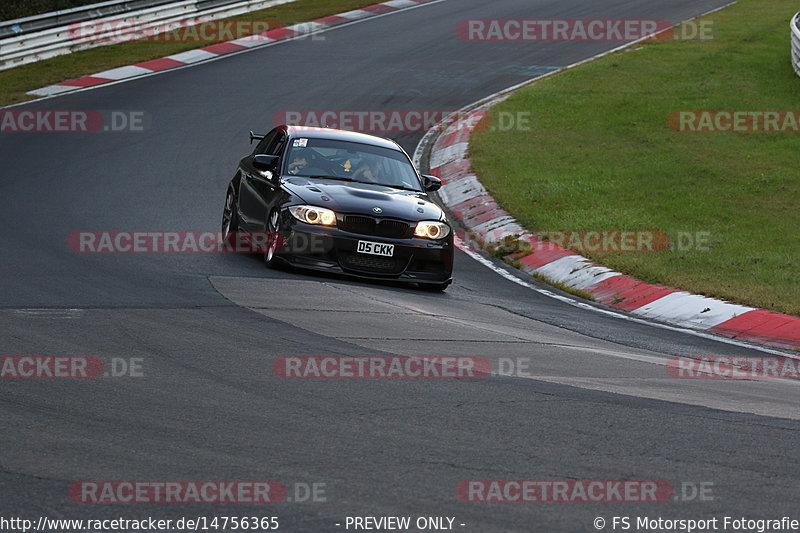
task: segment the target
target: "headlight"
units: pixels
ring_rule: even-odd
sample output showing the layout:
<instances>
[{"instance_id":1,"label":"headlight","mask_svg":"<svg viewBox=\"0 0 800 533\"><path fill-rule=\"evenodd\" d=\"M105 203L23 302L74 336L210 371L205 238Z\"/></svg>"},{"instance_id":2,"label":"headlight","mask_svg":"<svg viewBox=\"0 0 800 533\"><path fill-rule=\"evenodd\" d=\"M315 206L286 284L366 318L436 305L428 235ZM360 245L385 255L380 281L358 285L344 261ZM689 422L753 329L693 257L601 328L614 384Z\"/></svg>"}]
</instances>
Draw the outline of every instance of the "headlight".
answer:
<instances>
[{"instance_id":1,"label":"headlight","mask_svg":"<svg viewBox=\"0 0 800 533\"><path fill-rule=\"evenodd\" d=\"M330 226L336 225L336 215L334 211L324 208L312 206L292 206L289 210L292 215L297 219L303 222L310 224Z\"/></svg>"},{"instance_id":2,"label":"headlight","mask_svg":"<svg viewBox=\"0 0 800 533\"><path fill-rule=\"evenodd\" d=\"M448 236L450 232L450 227L444 223L436 221L422 221L417 223L414 234L417 237L432 239L442 239Z\"/></svg>"}]
</instances>

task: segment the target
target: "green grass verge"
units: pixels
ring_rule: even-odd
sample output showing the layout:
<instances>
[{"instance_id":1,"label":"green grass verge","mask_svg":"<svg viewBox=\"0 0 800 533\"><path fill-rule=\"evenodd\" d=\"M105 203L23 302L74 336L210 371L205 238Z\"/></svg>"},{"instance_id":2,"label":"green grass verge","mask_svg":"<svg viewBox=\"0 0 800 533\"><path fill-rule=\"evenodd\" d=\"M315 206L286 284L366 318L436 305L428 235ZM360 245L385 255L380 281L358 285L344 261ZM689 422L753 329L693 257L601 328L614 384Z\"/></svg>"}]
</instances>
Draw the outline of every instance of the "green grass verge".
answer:
<instances>
[{"instance_id":1,"label":"green grass verge","mask_svg":"<svg viewBox=\"0 0 800 533\"><path fill-rule=\"evenodd\" d=\"M495 131L478 128L469 147L474 169L496 200L530 230L664 230L674 237L677 231L710 233L709 249L670 250L658 253L582 253L603 264L644 280L767 309L800 316L800 180L798 176L798 133L680 133L667 128L668 115L675 110L799 110L800 81L790 64L789 20L799 10L796 0L744 0L704 19L712 21L712 40L647 42L531 84L494 108L490 114L531 112L533 127L527 131Z\"/></svg>"},{"instance_id":2,"label":"green grass verge","mask_svg":"<svg viewBox=\"0 0 800 533\"><path fill-rule=\"evenodd\" d=\"M94 48L14 68L0 72L0 105L4 106L36 98L25 92L57 83L70 79L122 66L158 58L192 49L206 46L221 41L187 42L152 41L143 40ZM260 21L279 21L286 26L299 22L303 22L375 4L378 0L298 0L294 2L244 14L225 20ZM245 35L236 35L237 38Z\"/></svg>"}]
</instances>

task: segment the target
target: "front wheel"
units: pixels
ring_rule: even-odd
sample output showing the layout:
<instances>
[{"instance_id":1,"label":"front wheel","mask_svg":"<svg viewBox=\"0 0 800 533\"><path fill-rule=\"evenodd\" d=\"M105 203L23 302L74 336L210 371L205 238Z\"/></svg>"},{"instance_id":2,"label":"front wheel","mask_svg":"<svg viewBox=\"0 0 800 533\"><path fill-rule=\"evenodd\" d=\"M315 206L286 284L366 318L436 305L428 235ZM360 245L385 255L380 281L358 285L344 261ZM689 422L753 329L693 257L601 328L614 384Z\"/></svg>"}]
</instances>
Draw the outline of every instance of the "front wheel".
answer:
<instances>
[{"instance_id":1,"label":"front wheel","mask_svg":"<svg viewBox=\"0 0 800 533\"><path fill-rule=\"evenodd\" d=\"M268 267L273 268L277 265L277 253L282 239L278 231L279 229L278 225L280 214L278 210L273 210L269 215L266 226L267 230L267 245L264 254L264 262Z\"/></svg>"},{"instance_id":2,"label":"front wheel","mask_svg":"<svg viewBox=\"0 0 800 533\"><path fill-rule=\"evenodd\" d=\"M234 235L238 230L238 220L236 212L235 199L232 188L228 188L223 213L221 228L222 238L224 242L231 243Z\"/></svg>"}]
</instances>

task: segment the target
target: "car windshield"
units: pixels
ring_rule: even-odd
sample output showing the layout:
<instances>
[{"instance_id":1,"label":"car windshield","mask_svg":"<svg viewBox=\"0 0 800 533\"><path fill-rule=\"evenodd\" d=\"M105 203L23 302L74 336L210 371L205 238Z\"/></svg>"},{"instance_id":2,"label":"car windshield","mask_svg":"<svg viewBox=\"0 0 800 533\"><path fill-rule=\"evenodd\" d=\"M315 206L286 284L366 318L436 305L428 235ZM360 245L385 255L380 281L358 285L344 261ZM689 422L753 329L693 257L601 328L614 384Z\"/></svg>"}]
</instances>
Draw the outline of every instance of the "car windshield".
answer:
<instances>
[{"instance_id":1,"label":"car windshield","mask_svg":"<svg viewBox=\"0 0 800 533\"><path fill-rule=\"evenodd\" d=\"M418 191L422 190L416 171L402 152L372 145L327 139L305 138L296 138L291 141L284 162L284 174L319 178L323 177Z\"/></svg>"}]
</instances>

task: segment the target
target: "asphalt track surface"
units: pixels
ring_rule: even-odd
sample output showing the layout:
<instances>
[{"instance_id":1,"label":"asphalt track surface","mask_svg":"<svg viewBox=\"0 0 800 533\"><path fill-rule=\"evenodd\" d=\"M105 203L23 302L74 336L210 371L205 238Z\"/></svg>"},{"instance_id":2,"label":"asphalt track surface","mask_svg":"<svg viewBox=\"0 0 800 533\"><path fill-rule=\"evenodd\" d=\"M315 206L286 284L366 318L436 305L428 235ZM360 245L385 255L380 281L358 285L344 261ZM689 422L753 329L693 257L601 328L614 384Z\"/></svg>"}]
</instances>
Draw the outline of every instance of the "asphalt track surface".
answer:
<instances>
[{"instance_id":1,"label":"asphalt track surface","mask_svg":"<svg viewBox=\"0 0 800 533\"><path fill-rule=\"evenodd\" d=\"M346 515L451 516L460 530L484 532L592 531L594 517L631 516L682 518L797 516L799 390L796 381L671 380L663 365L675 355L764 355L756 350L609 317L558 301L514 284L459 252L454 285L443 295L426 294L411 288L266 269L257 257L225 254L75 254L66 249L67 234L82 230L201 230L218 228L225 188L239 157L248 151L247 129L268 130L276 111L296 109L455 109L501 89L616 46L610 43L467 43L455 38L456 21L466 18L659 18L676 22L719 6L726 1L613 1L449 0L325 32L323 40L306 39L260 49L198 66L26 105L30 109L144 110L149 126L140 133L7 134L0 137L0 248L0 343L2 355L83 355L141 360L145 377L86 380L2 380L0 390L0 516L83 518L278 515L282 531L341 531ZM323 483L326 501L259 506L161 505L79 505L68 499L67 486L77 480L277 480L292 489L297 483ZM392 355L466 355L530 360L529 377L499 376L467 380L286 380L273 376L274 359L292 355ZM652 503L463 503L455 497L457 483L472 479L591 480L633 479L712 483L713 500ZM422 133L395 137L412 152Z\"/></svg>"}]
</instances>

